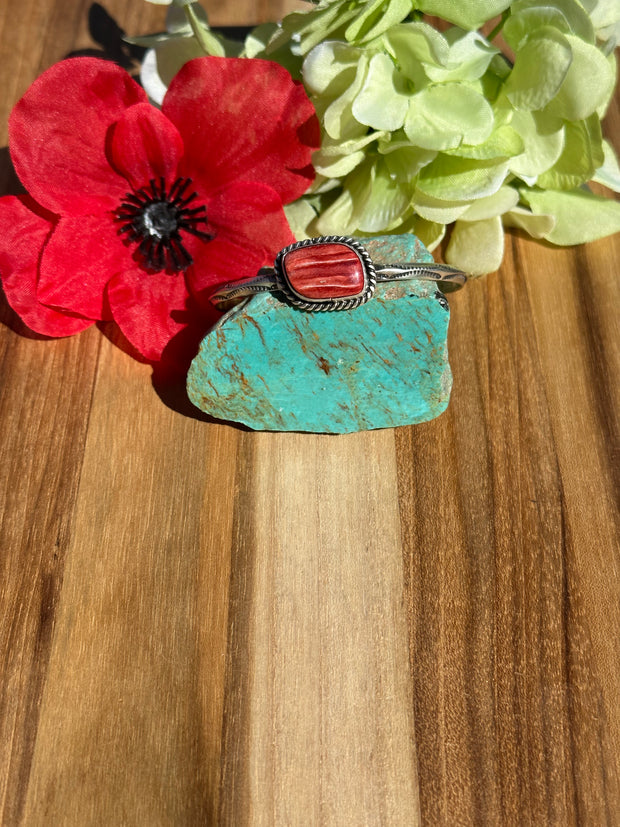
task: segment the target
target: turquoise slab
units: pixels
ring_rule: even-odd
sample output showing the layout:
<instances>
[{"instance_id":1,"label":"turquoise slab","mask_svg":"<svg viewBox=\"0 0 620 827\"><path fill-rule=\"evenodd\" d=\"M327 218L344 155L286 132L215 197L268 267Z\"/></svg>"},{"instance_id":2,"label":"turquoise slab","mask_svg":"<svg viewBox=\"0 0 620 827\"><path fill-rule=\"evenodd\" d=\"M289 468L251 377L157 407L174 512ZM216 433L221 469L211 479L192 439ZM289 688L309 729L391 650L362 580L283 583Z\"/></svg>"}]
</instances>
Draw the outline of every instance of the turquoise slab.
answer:
<instances>
[{"instance_id":1,"label":"turquoise slab","mask_svg":"<svg viewBox=\"0 0 620 827\"><path fill-rule=\"evenodd\" d=\"M412 424L430 420L445 410L449 401L452 379L447 357L448 304L431 281L414 280L378 284L374 298L352 311L313 313L294 308L270 293L257 294L225 314L204 339L188 373L187 390L192 403L215 418L240 422L255 430L342 433ZM362 240L375 262L392 263L400 261L433 261L431 256L414 236L407 236L407 249L395 242L403 236L388 236L385 244L381 238Z\"/></svg>"}]
</instances>

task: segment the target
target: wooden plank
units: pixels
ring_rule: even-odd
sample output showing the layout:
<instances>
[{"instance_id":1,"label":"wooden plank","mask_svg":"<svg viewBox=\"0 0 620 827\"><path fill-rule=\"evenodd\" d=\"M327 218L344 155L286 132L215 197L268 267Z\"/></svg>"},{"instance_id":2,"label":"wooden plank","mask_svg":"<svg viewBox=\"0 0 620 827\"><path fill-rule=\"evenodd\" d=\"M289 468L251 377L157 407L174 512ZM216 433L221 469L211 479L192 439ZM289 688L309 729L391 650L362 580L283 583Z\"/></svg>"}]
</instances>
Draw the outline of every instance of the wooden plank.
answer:
<instances>
[{"instance_id":1,"label":"wooden plank","mask_svg":"<svg viewBox=\"0 0 620 827\"><path fill-rule=\"evenodd\" d=\"M0 312L0 419L2 423L0 558L0 823L36 825L250 823L613 824L620 805L620 604L617 441L620 346L618 315L619 238L561 252L511 235L502 271L452 296L451 355L455 386L450 407L438 420L413 428L343 437L251 433L187 417L152 389L149 370L117 350L97 329L58 343L27 338L6 306ZM99 48L88 33L88 2L8 0L0 8L1 139L11 104L43 69L72 51ZM303 2L208 0L211 22L220 25L275 19ZM110 0L105 7L126 31L138 34L162 28L165 9L147 3ZM5 149L0 155L1 192L17 189ZM617 95L607 132L617 136L620 113Z\"/></svg>"},{"instance_id":2,"label":"wooden plank","mask_svg":"<svg viewBox=\"0 0 620 827\"><path fill-rule=\"evenodd\" d=\"M224 426L210 426L172 411L157 398L149 381L149 368L137 365L105 340L93 399L71 541L67 550L61 591L55 611L53 643L40 704L40 715L24 813L26 824L67 823L71 824L118 823L155 824L206 823L217 804L227 620L229 569L237 432Z\"/></svg>"},{"instance_id":3,"label":"wooden plank","mask_svg":"<svg viewBox=\"0 0 620 827\"><path fill-rule=\"evenodd\" d=\"M305 434L247 434L242 455L247 470L239 492L233 570L221 824L419 824L403 590L403 577L392 431L334 437Z\"/></svg>"}]
</instances>

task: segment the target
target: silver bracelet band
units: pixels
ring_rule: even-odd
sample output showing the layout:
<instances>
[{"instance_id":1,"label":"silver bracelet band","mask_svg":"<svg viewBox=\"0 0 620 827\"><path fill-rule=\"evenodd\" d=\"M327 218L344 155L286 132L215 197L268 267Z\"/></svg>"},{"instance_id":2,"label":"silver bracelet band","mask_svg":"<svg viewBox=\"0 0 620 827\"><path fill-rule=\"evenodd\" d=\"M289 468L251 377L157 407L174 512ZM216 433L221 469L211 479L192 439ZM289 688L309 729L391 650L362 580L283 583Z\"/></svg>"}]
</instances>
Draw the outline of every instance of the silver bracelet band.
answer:
<instances>
[{"instance_id":1,"label":"silver bracelet band","mask_svg":"<svg viewBox=\"0 0 620 827\"><path fill-rule=\"evenodd\" d=\"M272 268L262 268L255 277L222 285L209 298L216 305L226 304L261 292L278 292L290 303L304 310L315 312L353 309L373 297L376 283L415 279L432 280L440 286L448 285L453 289L463 286L467 279L465 273L448 265L404 262L395 264L374 263L365 248L357 239L343 236L324 236L291 244L279 253Z\"/></svg>"}]
</instances>

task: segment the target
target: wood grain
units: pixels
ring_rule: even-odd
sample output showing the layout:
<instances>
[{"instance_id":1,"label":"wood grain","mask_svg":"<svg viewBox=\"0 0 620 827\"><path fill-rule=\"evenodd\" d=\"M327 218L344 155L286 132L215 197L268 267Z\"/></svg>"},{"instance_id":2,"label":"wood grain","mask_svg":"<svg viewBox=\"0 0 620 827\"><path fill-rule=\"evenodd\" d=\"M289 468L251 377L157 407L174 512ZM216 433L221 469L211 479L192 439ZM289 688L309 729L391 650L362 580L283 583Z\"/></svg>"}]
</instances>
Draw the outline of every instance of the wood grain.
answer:
<instances>
[{"instance_id":1,"label":"wood grain","mask_svg":"<svg viewBox=\"0 0 620 827\"><path fill-rule=\"evenodd\" d=\"M576 248L556 250L510 234L502 270L451 296L450 352L455 384L449 410L435 421L410 428L340 437L251 433L189 416L179 399L155 393L148 367L133 361L96 328L61 342L29 336L5 304L0 307L0 419L2 423L0 553L0 823L8 825L382 824L389 825L615 825L620 811L620 548L618 522L620 343L618 315L619 237ZM6 0L0 7L0 145L6 145L6 119L13 103L41 71L70 52L103 49L91 35L87 0ZM305 4L274 0L208 0L212 23L238 25L272 19ZM165 9L146 3L109 0L104 7L119 27L134 34L162 29ZM19 188L5 150L0 153L1 193ZM612 140L620 128L618 94L606 126ZM119 54L112 24L103 38L99 17L98 37Z\"/></svg>"}]
</instances>

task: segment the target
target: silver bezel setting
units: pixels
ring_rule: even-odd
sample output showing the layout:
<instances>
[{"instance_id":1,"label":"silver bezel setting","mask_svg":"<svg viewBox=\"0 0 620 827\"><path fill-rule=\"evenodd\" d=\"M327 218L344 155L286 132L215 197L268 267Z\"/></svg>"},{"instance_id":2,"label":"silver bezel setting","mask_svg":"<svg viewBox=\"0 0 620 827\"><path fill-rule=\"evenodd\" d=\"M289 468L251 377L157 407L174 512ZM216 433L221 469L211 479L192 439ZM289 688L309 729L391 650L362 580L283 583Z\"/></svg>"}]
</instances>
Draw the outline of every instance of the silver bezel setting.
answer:
<instances>
[{"instance_id":1,"label":"silver bezel setting","mask_svg":"<svg viewBox=\"0 0 620 827\"><path fill-rule=\"evenodd\" d=\"M374 265L367 251L359 241L350 237L342 236L321 236L300 241L283 248L278 254L274 263L275 274L278 282L278 288L285 296L291 304L306 311L317 312L326 312L352 309L368 301L373 295L375 290L377 279ZM311 300L295 291L289 282L285 271L284 260L285 256L292 251L301 248L318 246L339 243L347 246L356 253L362 265L364 276L364 287L358 294L345 298L323 299Z\"/></svg>"}]
</instances>

